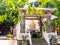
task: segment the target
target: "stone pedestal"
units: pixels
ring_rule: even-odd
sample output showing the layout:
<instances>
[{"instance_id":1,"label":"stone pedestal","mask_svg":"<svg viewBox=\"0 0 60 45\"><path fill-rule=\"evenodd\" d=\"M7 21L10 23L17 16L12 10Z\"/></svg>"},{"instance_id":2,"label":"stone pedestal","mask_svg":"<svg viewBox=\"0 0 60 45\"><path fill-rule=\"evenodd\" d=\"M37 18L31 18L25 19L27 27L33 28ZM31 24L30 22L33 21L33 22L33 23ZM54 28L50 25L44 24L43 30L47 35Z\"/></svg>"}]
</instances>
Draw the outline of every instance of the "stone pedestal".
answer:
<instances>
[{"instance_id":1,"label":"stone pedestal","mask_svg":"<svg viewBox=\"0 0 60 45\"><path fill-rule=\"evenodd\" d=\"M22 38L22 45L27 45L27 41L26 36L23 35Z\"/></svg>"}]
</instances>

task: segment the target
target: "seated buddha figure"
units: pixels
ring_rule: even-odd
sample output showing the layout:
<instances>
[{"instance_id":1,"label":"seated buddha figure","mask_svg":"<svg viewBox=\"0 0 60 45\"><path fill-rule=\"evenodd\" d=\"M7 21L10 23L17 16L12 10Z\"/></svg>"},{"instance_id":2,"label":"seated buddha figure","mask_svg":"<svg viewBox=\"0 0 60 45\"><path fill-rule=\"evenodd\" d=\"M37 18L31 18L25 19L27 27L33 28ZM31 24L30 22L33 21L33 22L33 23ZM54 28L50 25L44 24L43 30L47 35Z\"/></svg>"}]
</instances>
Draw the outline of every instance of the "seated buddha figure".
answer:
<instances>
[{"instance_id":1,"label":"seated buddha figure","mask_svg":"<svg viewBox=\"0 0 60 45\"><path fill-rule=\"evenodd\" d=\"M34 20L31 20L31 22L29 26L29 27L31 30L35 30L35 26L36 27L34 23Z\"/></svg>"}]
</instances>

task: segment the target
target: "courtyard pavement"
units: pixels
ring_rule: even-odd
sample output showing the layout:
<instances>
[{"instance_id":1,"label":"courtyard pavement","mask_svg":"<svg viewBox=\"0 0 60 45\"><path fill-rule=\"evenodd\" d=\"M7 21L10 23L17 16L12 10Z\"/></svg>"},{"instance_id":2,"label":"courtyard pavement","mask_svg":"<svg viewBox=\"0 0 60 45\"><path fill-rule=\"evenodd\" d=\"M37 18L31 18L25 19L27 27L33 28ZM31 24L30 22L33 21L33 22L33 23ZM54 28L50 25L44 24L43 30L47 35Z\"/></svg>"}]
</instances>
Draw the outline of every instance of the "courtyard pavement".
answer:
<instances>
[{"instance_id":1,"label":"courtyard pavement","mask_svg":"<svg viewBox=\"0 0 60 45\"><path fill-rule=\"evenodd\" d=\"M17 45L17 40L0 40L0 45Z\"/></svg>"}]
</instances>

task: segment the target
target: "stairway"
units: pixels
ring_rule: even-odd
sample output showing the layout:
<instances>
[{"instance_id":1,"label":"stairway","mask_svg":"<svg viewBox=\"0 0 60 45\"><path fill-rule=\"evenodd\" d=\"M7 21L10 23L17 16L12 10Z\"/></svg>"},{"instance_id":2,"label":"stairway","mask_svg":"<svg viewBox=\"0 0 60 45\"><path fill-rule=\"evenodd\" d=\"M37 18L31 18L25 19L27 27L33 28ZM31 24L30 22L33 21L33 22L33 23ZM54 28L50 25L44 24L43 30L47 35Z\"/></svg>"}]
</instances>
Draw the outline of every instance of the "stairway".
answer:
<instances>
[{"instance_id":1,"label":"stairway","mask_svg":"<svg viewBox=\"0 0 60 45\"><path fill-rule=\"evenodd\" d=\"M48 45L46 41L44 40L32 40L32 45Z\"/></svg>"}]
</instances>

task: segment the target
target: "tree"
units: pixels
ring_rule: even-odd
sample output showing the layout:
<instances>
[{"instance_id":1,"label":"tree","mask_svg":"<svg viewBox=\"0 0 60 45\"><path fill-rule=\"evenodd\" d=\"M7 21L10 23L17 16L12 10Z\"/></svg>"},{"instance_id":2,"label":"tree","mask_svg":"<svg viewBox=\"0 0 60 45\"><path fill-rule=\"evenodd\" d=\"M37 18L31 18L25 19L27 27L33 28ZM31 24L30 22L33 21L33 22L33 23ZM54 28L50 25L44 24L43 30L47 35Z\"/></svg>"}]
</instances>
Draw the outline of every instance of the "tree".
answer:
<instances>
[{"instance_id":1,"label":"tree","mask_svg":"<svg viewBox=\"0 0 60 45\"><path fill-rule=\"evenodd\" d=\"M59 22L60 18L60 8L59 4L60 6L60 1L54 0L50 1L48 4L47 3L45 7L48 8L57 8L57 9L54 13L53 11L53 15L57 16L58 18L54 20L50 21L52 22L52 27L54 24L56 28L60 33L60 20Z\"/></svg>"},{"instance_id":2,"label":"tree","mask_svg":"<svg viewBox=\"0 0 60 45\"><path fill-rule=\"evenodd\" d=\"M3 24L3 22L5 26L10 28L11 25L12 27L16 25L20 20L21 18L18 12L20 6L21 7L22 7L26 4L28 4L28 8L26 9L26 13L27 15L29 10L30 11L30 15L32 15L34 12L34 8L29 7L31 6L29 2L27 1L29 0L0 0L0 24ZM53 1L49 0L44 1L46 0L44 0L40 1L42 0L37 0L38 4L39 2L39 7L43 8L41 7L52 8L57 8L57 10L52 14L56 14L54 15L58 16L58 19L54 20L54 22L52 21L53 24L55 21L55 24L58 30L60 30L59 26L60 28L60 20L59 22L60 18L60 15L59 17L60 13L60 5L59 7L60 3L56 0L51 0ZM42 15L42 11L38 11L37 9L35 10L37 15L38 14L40 14L40 17ZM3 10L3 11L2 12L2 10ZM38 13L38 12L39 12L40 13ZM7 30L8 30L8 29L7 28Z\"/></svg>"},{"instance_id":3,"label":"tree","mask_svg":"<svg viewBox=\"0 0 60 45\"><path fill-rule=\"evenodd\" d=\"M20 16L18 12L19 9L18 8L15 3L11 0L0 0L0 29L3 31L4 30L8 32L10 30L10 26L13 27L19 22L21 17ZM4 27L4 28L3 29L3 27Z\"/></svg>"},{"instance_id":4,"label":"tree","mask_svg":"<svg viewBox=\"0 0 60 45\"><path fill-rule=\"evenodd\" d=\"M58 8L57 9L53 14L57 16L58 18L54 20L55 24L53 25L55 25L57 30L58 30L59 33L60 31L60 20L59 22L60 18L60 5L59 7L60 3L60 2L56 0L54 4L53 2L54 6L54 7Z\"/></svg>"}]
</instances>

